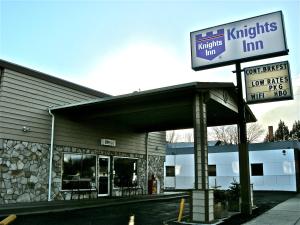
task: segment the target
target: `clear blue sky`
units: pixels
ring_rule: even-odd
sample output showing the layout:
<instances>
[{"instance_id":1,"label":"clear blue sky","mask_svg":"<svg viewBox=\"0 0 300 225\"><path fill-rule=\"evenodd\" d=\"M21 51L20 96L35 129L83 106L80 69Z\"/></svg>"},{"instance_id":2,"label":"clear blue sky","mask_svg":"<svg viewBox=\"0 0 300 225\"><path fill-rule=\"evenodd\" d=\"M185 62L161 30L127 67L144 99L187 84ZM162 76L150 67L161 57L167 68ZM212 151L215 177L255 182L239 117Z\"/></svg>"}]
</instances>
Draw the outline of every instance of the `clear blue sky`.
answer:
<instances>
[{"instance_id":1,"label":"clear blue sky","mask_svg":"<svg viewBox=\"0 0 300 225\"><path fill-rule=\"evenodd\" d=\"M118 81L124 86L132 88L122 92L164 86L168 85L167 79L174 79L174 83L180 82L176 70L186 73L186 78L191 74L189 33L196 30L272 12L282 10L284 15L287 40L290 51L289 56L282 58L290 61L293 80L300 81L300 0L266 1L262 0L242 1L218 1L214 0L206 1L137 1L65 0L61 1L57 0L31 0L0 0L0 58L72 81L80 83L102 91L114 94L120 94L105 88L109 86L115 86L114 90L123 88L116 86ZM139 77L150 76L158 71L162 71L159 77L152 79L157 79L155 85L147 87L144 83L153 82ZM233 78L223 72L224 76L216 75L212 81L229 81ZM192 72L194 73L184 81L195 81L195 73L200 78L203 73ZM300 113L295 111L294 119L300 119ZM95 83L92 73L101 78ZM173 77L164 77L167 72L174 73ZM182 67L177 69L177 62L182 62ZM131 71L137 75L131 77ZM111 78L110 82L101 82ZM294 91L299 83L295 83ZM141 66L139 70L133 67ZM280 61L281 59L275 59L272 61ZM300 107L298 103L293 107ZM136 79L138 75L140 80ZM235 82L234 78L231 82Z\"/></svg>"}]
</instances>

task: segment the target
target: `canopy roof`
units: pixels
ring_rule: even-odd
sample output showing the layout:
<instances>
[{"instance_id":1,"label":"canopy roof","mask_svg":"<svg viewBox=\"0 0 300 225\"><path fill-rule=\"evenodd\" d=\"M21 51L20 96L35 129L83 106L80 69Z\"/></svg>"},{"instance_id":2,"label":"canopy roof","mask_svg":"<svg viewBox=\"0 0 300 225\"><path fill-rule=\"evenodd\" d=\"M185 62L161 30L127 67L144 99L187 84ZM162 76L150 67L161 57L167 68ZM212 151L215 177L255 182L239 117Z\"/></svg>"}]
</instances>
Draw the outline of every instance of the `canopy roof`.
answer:
<instances>
[{"instance_id":1,"label":"canopy roof","mask_svg":"<svg viewBox=\"0 0 300 225\"><path fill-rule=\"evenodd\" d=\"M184 84L128 94L124 95L107 97L91 101L52 108L51 111L56 114L64 115L74 120L83 121L88 121L96 123L106 122L127 127L140 132L147 132L168 130L189 128L193 127L193 104L196 93L204 93L206 97L207 111L207 126L216 126L233 124L237 124L238 120L236 90L233 83L229 83L193 82ZM246 104L246 122L255 122L256 118L248 106Z\"/></svg>"}]
</instances>

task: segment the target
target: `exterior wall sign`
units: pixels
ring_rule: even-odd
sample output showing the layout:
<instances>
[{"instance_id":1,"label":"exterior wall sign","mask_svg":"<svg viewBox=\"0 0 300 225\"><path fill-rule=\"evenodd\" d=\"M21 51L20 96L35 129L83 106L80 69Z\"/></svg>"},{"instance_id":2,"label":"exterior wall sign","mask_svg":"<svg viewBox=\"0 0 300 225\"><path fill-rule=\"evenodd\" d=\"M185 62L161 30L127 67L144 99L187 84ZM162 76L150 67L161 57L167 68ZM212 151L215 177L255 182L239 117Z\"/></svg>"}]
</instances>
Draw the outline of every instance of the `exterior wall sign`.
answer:
<instances>
[{"instance_id":1,"label":"exterior wall sign","mask_svg":"<svg viewBox=\"0 0 300 225\"><path fill-rule=\"evenodd\" d=\"M116 147L116 140L108 139L101 139L101 145L105 146Z\"/></svg>"},{"instance_id":2,"label":"exterior wall sign","mask_svg":"<svg viewBox=\"0 0 300 225\"><path fill-rule=\"evenodd\" d=\"M190 36L191 44L192 66L193 70L198 70L210 68L232 64L237 61L242 62L282 55L286 55L288 52L286 41L282 11L276 12L251 18L226 24L198 31L191 32Z\"/></svg>"},{"instance_id":3,"label":"exterior wall sign","mask_svg":"<svg viewBox=\"0 0 300 225\"><path fill-rule=\"evenodd\" d=\"M285 100L289 99L293 99L293 94L288 60L287 61L268 64L252 67L244 68L245 83L246 89L246 98L248 104L275 101Z\"/></svg>"}]
</instances>

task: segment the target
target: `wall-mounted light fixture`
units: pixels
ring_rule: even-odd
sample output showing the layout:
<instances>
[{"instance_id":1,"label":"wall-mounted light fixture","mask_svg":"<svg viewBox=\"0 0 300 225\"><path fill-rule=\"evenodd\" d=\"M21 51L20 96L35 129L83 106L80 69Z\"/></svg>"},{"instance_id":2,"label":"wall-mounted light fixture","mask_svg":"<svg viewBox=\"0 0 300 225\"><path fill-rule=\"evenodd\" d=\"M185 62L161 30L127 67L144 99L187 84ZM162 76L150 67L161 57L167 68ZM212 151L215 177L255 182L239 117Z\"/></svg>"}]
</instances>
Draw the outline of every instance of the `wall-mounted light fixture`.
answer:
<instances>
[{"instance_id":1,"label":"wall-mounted light fixture","mask_svg":"<svg viewBox=\"0 0 300 225\"><path fill-rule=\"evenodd\" d=\"M25 132L29 132L30 130L30 128L26 126L23 126L22 131Z\"/></svg>"},{"instance_id":2,"label":"wall-mounted light fixture","mask_svg":"<svg viewBox=\"0 0 300 225\"><path fill-rule=\"evenodd\" d=\"M283 157L284 156L286 156L286 150L282 150Z\"/></svg>"}]
</instances>

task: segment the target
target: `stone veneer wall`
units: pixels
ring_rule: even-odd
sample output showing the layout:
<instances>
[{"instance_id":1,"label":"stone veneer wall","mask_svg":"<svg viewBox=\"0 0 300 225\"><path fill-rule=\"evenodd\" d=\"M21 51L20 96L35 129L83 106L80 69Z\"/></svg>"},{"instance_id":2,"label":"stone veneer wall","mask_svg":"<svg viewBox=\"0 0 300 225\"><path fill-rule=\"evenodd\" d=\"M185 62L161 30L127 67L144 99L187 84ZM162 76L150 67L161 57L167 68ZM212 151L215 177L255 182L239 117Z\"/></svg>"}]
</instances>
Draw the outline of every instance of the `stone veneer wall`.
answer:
<instances>
[{"instance_id":1,"label":"stone veneer wall","mask_svg":"<svg viewBox=\"0 0 300 225\"><path fill-rule=\"evenodd\" d=\"M60 193L61 185L61 177L62 163L62 159L63 153L71 153L90 154L94 154L104 156L110 156L111 162L109 163L113 164L112 156L124 157L137 158L137 167L138 185L142 187L144 191L146 186L145 181L146 162L145 155L140 154L124 153L112 151L102 150L97 150L81 148L71 147L60 146L56 146L53 156L53 172L52 183L53 181L52 190L52 198L56 200L63 199ZM118 189L112 189L112 196L119 195ZM70 199L70 193L66 193L65 199ZM89 197L87 194L85 197ZM111 174L113 174L112 172L111 170Z\"/></svg>"},{"instance_id":2,"label":"stone veneer wall","mask_svg":"<svg viewBox=\"0 0 300 225\"><path fill-rule=\"evenodd\" d=\"M151 179L151 176L154 175L157 180L160 184L160 193L162 193L164 188L164 168L165 156L149 155L148 160L149 160L148 165L148 179Z\"/></svg>"},{"instance_id":3,"label":"stone veneer wall","mask_svg":"<svg viewBox=\"0 0 300 225\"><path fill-rule=\"evenodd\" d=\"M45 144L32 143L12 140L1 140L0 153L0 204L20 202L41 201L47 200L47 192L49 157L49 145Z\"/></svg>"},{"instance_id":4,"label":"stone veneer wall","mask_svg":"<svg viewBox=\"0 0 300 225\"><path fill-rule=\"evenodd\" d=\"M0 204L24 202L47 201L48 188L49 158L50 145L46 144L33 143L13 140L0 139ZM55 200L63 199L63 197L60 193L61 185L61 179L62 159L63 153L73 153L94 154L106 156L115 156L137 158L137 167L138 185L142 187L145 193L147 189L146 182L146 159L145 155L139 154L133 154L110 151L88 149L62 146L55 146L53 157L52 188L52 198ZM163 189L164 165L165 157L149 155L149 179L153 173L160 181L161 190ZM113 189L112 195L118 195L118 189ZM71 198L68 195L66 199Z\"/></svg>"}]
</instances>

